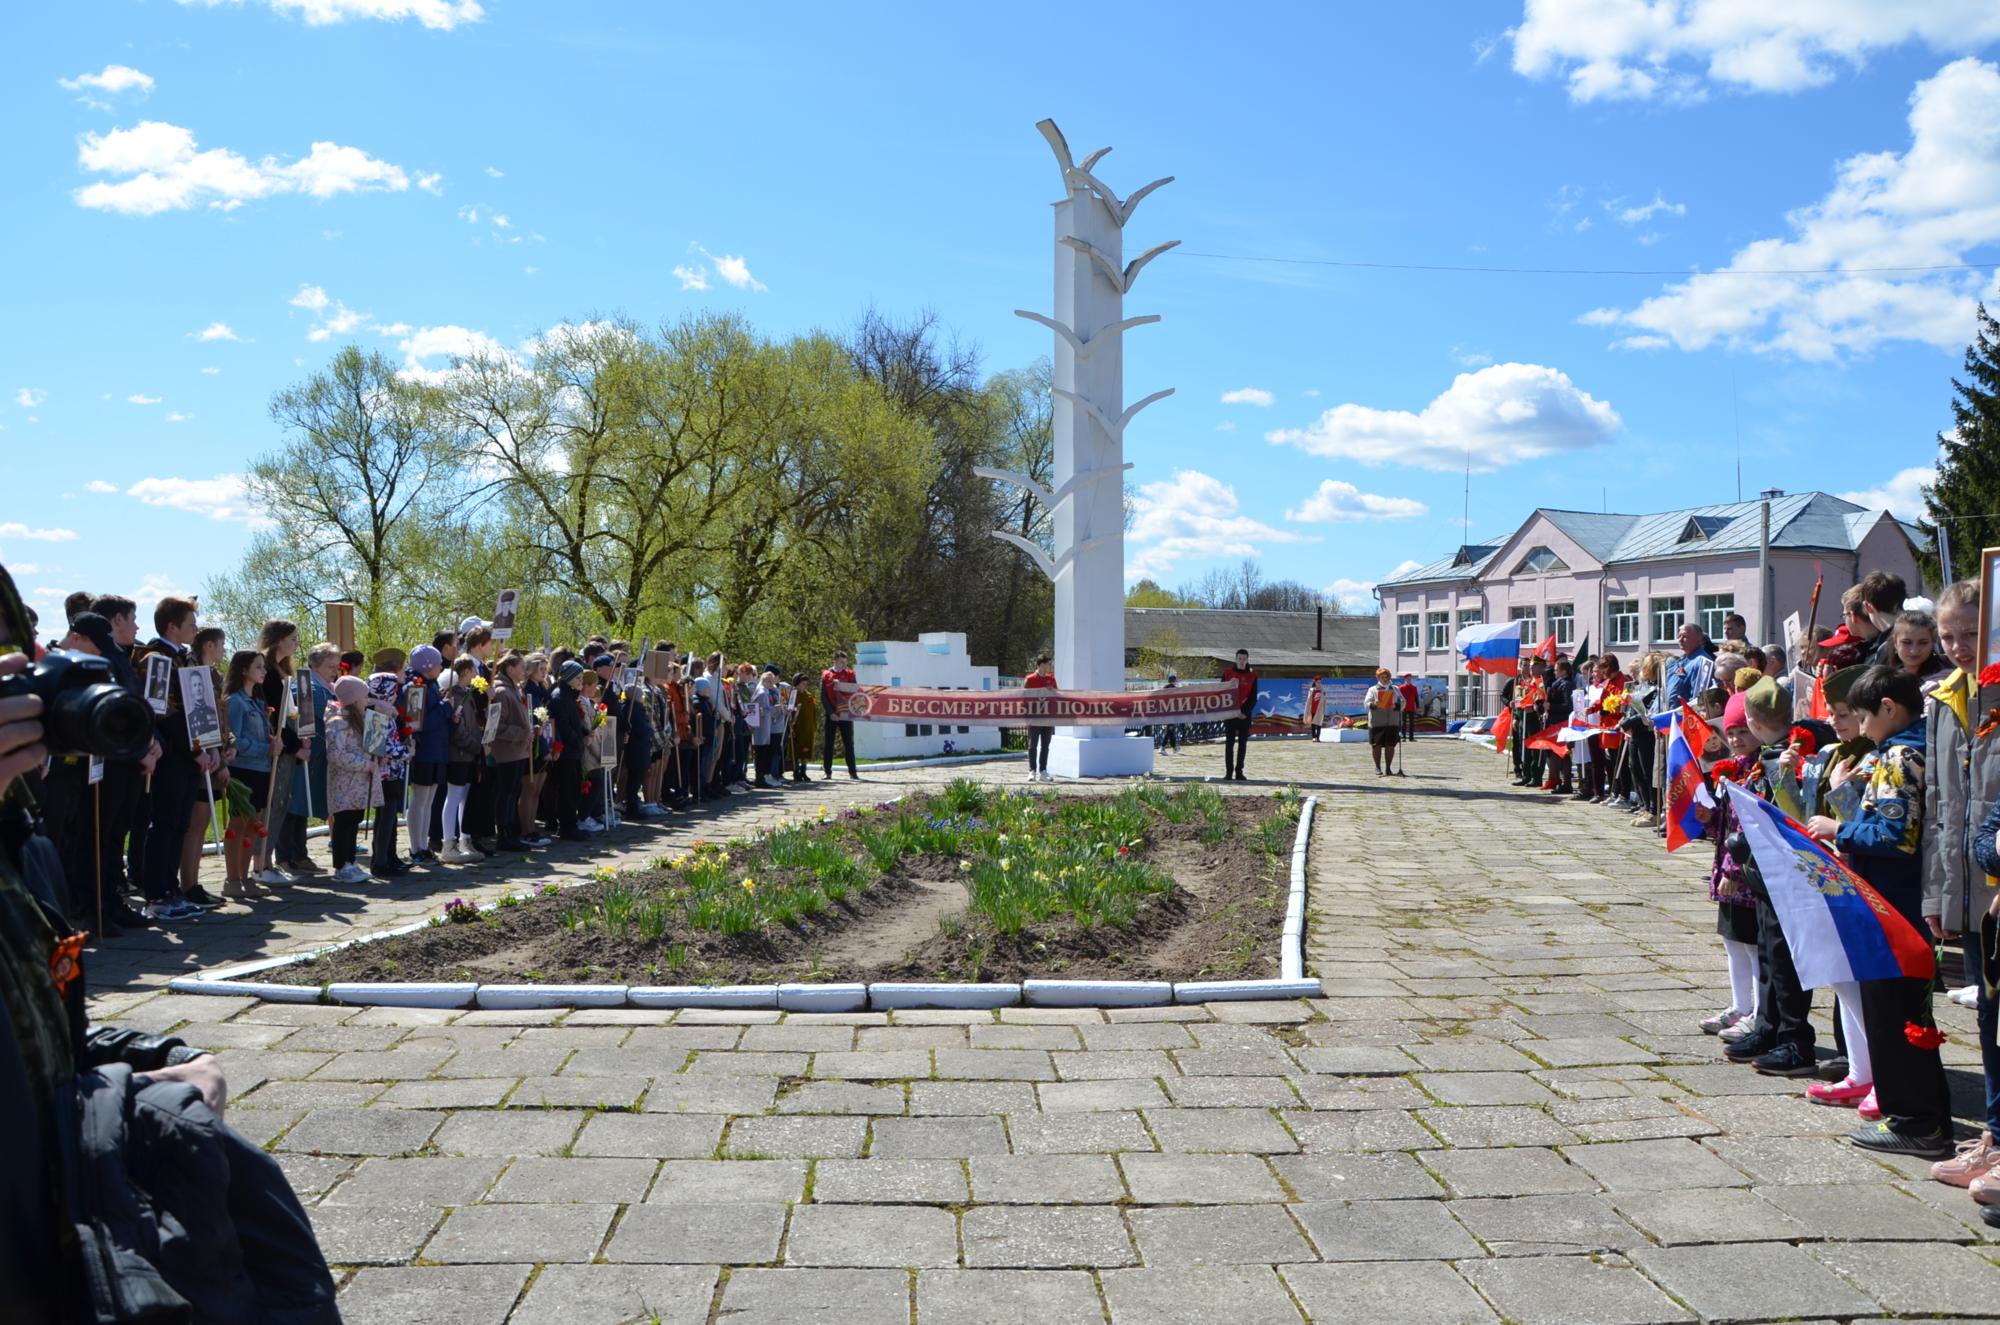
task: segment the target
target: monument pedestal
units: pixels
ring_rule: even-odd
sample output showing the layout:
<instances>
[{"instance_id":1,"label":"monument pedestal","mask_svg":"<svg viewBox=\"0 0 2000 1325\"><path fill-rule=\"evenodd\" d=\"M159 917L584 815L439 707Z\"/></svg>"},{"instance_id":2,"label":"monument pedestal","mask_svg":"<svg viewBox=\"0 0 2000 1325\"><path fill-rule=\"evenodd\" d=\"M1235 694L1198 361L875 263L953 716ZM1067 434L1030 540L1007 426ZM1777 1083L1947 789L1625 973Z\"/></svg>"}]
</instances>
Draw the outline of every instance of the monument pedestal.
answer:
<instances>
[{"instance_id":1,"label":"monument pedestal","mask_svg":"<svg viewBox=\"0 0 2000 1325\"><path fill-rule=\"evenodd\" d=\"M1140 776L1153 772L1154 745L1150 737L1120 734L1095 737L1079 737L1060 730L1051 739L1048 763L1050 773L1056 777L1073 778Z\"/></svg>"}]
</instances>

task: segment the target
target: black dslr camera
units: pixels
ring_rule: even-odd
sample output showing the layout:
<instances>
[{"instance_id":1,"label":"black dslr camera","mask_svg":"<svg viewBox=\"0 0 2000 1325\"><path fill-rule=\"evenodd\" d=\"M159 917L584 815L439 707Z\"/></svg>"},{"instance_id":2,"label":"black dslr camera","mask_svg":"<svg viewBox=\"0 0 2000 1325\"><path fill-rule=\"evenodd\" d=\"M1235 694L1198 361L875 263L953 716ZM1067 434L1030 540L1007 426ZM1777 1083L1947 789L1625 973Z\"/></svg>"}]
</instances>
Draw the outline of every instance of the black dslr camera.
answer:
<instances>
[{"instance_id":1,"label":"black dslr camera","mask_svg":"<svg viewBox=\"0 0 2000 1325\"><path fill-rule=\"evenodd\" d=\"M145 701L115 681L107 659L71 650L52 650L27 671L0 679L0 699L38 694L43 702L44 744L52 756L93 756L109 759L140 759L147 754L153 737L154 715Z\"/></svg>"}]
</instances>

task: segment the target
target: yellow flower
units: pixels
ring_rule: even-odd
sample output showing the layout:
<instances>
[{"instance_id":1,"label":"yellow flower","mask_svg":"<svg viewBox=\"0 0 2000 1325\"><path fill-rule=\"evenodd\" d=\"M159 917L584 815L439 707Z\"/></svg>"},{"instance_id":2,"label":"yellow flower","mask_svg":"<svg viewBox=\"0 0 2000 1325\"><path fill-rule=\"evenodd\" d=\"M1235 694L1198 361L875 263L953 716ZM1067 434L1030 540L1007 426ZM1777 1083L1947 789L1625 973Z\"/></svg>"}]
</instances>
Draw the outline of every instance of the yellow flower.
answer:
<instances>
[{"instance_id":1,"label":"yellow flower","mask_svg":"<svg viewBox=\"0 0 2000 1325\"><path fill-rule=\"evenodd\" d=\"M970 861L963 859L957 861L959 872L969 872L972 867Z\"/></svg>"},{"instance_id":2,"label":"yellow flower","mask_svg":"<svg viewBox=\"0 0 2000 1325\"><path fill-rule=\"evenodd\" d=\"M818 815L823 818L827 816L829 812L827 806L823 805L818 807Z\"/></svg>"},{"instance_id":3,"label":"yellow flower","mask_svg":"<svg viewBox=\"0 0 2000 1325\"><path fill-rule=\"evenodd\" d=\"M999 867L1004 871L1011 869L1011 859L1003 857L999 861Z\"/></svg>"},{"instance_id":4,"label":"yellow flower","mask_svg":"<svg viewBox=\"0 0 2000 1325\"><path fill-rule=\"evenodd\" d=\"M749 877L745 877L741 882L741 887L747 892L754 893L755 889L755 884L753 879Z\"/></svg>"}]
</instances>

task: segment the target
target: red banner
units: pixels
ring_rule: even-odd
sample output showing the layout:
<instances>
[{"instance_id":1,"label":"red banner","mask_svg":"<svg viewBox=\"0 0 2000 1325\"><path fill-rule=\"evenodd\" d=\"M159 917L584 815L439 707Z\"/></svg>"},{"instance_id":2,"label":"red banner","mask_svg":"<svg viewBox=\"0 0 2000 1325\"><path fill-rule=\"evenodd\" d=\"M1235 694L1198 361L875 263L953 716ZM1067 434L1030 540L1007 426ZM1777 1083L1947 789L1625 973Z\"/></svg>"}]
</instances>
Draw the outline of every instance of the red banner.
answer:
<instances>
[{"instance_id":1,"label":"red banner","mask_svg":"<svg viewBox=\"0 0 2000 1325\"><path fill-rule=\"evenodd\" d=\"M1128 726L1220 720L1240 716L1240 702L1234 685L1189 686L1140 691L1066 691L1050 688L982 691L835 685L835 720L999 726L1051 725L1058 726L1109 725Z\"/></svg>"}]
</instances>

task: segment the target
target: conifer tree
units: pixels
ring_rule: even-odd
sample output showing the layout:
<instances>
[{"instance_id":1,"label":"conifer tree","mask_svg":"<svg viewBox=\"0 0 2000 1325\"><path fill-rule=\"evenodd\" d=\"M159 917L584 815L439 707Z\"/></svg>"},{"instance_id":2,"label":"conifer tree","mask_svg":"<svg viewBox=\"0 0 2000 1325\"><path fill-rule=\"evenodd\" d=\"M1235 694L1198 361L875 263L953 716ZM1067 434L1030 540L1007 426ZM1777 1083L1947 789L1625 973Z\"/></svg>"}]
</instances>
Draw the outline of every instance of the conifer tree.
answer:
<instances>
[{"instance_id":1,"label":"conifer tree","mask_svg":"<svg viewBox=\"0 0 2000 1325\"><path fill-rule=\"evenodd\" d=\"M1965 354L1962 378L1954 378L1953 427L1939 436L1940 450L1936 481L1926 493L1926 517L1918 523L1933 545L1922 556L1927 582L1938 583L1937 529L1943 525L1951 549L1954 574L1960 578L1978 575L1980 549L2000 545L2000 326L1981 304L1978 308L1975 335Z\"/></svg>"}]
</instances>

